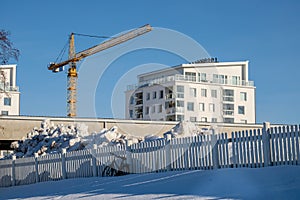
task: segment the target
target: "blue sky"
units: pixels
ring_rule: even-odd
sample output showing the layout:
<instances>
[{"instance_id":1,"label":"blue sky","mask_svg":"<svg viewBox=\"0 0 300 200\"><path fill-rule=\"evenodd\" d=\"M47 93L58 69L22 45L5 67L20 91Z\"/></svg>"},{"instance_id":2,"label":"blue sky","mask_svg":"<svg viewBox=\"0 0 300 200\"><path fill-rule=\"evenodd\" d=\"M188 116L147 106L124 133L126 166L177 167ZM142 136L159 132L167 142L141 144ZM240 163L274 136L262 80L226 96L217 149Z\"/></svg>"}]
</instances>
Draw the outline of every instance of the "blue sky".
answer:
<instances>
[{"instance_id":1,"label":"blue sky","mask_svg":"<svg viewBox=\"0 0 300 200\"><path fill-rule=\"evenodd\" d=\"M66 116L66 73L54 74L47 70L47 63L54 61L66 42L68 35L72 32L110 36L126 30L138 27L148 23L155 27L169 28L185 34L197 41L206 49L209 54L221 61L230 61L249 60L250 79L254 81L257 88L256 95L256 102L257 122L269 121L273 123L285 123L294 124L300 121L300 107L298 99L300 99L300 65L299 61L300 51L300 2L295 0L281 1L220 1L211 0L201 1L194 0L184 1L155 1L90 1L60 1L56 0L46 1L28 1L2 0L1 5L1 28L11 31L11 38L16 47L20 49L21 55L18 63L18 83L21 93L21 115ZM132 67L146 63L159 63L171 66L185 62L182 58L169 53L155 50L145 50L131 53L122 57L112 64L111 68L105 72L106 76L99 83L96 95L96 107L98 117L108 118L113 117L111 109L111 91L120 77ZM76 41L76 48L78 52L102 41L98 39L83 38L79 37Z\"/></svg>"}]
</instances>

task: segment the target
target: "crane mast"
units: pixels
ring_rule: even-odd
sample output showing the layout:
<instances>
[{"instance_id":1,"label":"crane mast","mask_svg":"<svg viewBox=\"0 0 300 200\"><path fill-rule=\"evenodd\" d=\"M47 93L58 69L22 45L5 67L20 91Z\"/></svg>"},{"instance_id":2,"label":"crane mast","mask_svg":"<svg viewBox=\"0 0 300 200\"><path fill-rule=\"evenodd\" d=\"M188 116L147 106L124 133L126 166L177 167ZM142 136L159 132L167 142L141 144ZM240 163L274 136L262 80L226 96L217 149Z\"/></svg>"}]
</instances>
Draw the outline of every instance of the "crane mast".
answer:
<instances>
[{"instance_id":1,"label":"crane mast","mask_svg":"<svg viewBox=\"0 0 300 200\"><path fill-rule=\"evenodd\" d=\"M68 77L67 84L67 115L70 117L76 117L77 113L76 114L77 90L77 80L78 76L76 66L76 62L77 62L84 58L104 50L125 42L132 39L151 31L152 27L148 24L146 25L128 32L121 35L108 40L102 43L82 51L78 53L75 53L74 34L71 34L69 40L69 55L68 60L58 63L51 63L48 67L49 70L52 70L52 72L59 72L62 67L69 64L68 72L67 79Z\"/></svg>"},{"instance_id":2,"label":"crane mast","mask_svg":"<svg viewBox=\"0 0 300 200\"><path fill-rule=\"evenodd\" d=\"M67 112L68 117L74 117L77 115L76 111L77 111L76 107L77 93L77 80L78 76L76 68L76 62L74 61L72 62L70 62L68 72L67 79ZM75 58L75 49L74 38L74 34L72 33L70 37L69 50L69 59L71 59L71 60Z\"/></svg>"}]
</instances>

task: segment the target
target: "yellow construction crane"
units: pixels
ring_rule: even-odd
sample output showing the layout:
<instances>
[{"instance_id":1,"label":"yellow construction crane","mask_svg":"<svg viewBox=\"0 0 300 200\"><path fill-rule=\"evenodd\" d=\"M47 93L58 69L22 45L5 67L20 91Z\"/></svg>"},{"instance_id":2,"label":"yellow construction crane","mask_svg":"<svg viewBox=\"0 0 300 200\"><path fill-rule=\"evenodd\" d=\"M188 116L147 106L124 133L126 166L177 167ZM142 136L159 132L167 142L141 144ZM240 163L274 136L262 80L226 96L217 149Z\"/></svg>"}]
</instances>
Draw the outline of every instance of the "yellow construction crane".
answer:
<instances>
[{"instance_id":1,"label":"yellow construction crane","mask_svg":"<svg viewBox=\"0 0 300 200\"><path fill-rule=\"evenodd\" d=\"M48 67L49 70L52 70L52 72L57 72L62 71L62 67L69 64L68 75L67 74L68 79L67 88L67 112L69 117L76 117L77 85L77 80L78 76L76 66L76 62L77 62L86 57L94 54L127 41L137 37L148 32L152 30L152 27L148 24L141 27L128 32L121 35L108 40L102 43L82 51L78 53L75 53L74 37L74 33L71 34L69 40L69 56L68 60L58 63L51 63Z\"/></svg>"}]
</instances>

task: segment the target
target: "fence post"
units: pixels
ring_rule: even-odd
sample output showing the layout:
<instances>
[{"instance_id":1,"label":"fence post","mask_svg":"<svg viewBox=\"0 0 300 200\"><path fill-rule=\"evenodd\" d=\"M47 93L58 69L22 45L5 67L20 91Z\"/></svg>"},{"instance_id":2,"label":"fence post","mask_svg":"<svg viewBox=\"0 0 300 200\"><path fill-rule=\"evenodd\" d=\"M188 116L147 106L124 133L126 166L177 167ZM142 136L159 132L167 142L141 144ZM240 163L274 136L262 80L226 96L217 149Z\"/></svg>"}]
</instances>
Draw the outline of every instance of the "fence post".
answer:
<instances>
[{"instance_id":1,"label":"fence post","mask_svg":"<svg viewBox=\"0 0 300 200\"><path fill-rule=\"evenodd\" d=\"M170 149L171 141L171 134L166 134L165 136L166 144L165 148L166 158L166 169L167 171L171 171L171 147Z\"/></svg>"},{"instance_id":2,"label":"fence post","mask_svg":"<svg viewBox=\"0 0 300 200\"><path fill-rule=\"evenodd\" d=\"M67 178L66 167L66 149L64 149L66 148L62 149L61 158L62 156L62 178L65 179Z\"/></svg>"},{"instance_id":3,"label":"fence post","mask_svg":"<svg viewBox=\"0 0 300 200\"><path fill-rule=\"evenodd\" d=\"M127 140L126 143L126 158L129 170L127 173L133 173L133 164L131 152L131 148L132 142L131 140Z\"/></svg>"},{"instance_id":4,"label":"fence post","mask_svg":"<svg viewBox=\"0 0 300 200\"><path fill-rule=\"evenodd\" d=\"M16 184L16 178L15 163L16 157L14 154L12 157L12 186L15 186Z\"/></svg>"},{"instance_id":5,"label":"fence post","mask_svg":"<svg viewBox=\"0 0 300 200\"><path fill-rule=\"evenodd\" d=\"M218 148L218 141L217 134L215 134L215 129L212 129L211 141L212 149L212 155L213 169L218 169L219 167L219 163Z\"/></svg>"},{"instance_id":6,"label":"fence post","mask_svg":"<svg viewBox=\"0 0 300 200\"><path fill-rule=\"evenodd\" d=\"M39 177L38 166L38 153L34 153L35 167L35 175L36 183L40 182L39 181Z\"/></svg>"},{"instance_id":7,"label":"fence post","mask_svg":"<svg viewBox=\"0 0 300 200\"><path fill-rule=\"evenodd\" d=\"M93 176L96 177L97 175L96 156L97 144L95 144L93 145L92 154L92 166Z\"/></svg>"},{"instance_id":8,"label":"fence post","mask_svg":"<svg viewBox=\"0 0 300 200\"><path fill-rule=\"evenodd\" d=\"M262 134L263 150L264 163L264 167L269 166L271 165L270 146L270 123L268 122L264 122L263 125Z\"/></svg>"}]
</instances>

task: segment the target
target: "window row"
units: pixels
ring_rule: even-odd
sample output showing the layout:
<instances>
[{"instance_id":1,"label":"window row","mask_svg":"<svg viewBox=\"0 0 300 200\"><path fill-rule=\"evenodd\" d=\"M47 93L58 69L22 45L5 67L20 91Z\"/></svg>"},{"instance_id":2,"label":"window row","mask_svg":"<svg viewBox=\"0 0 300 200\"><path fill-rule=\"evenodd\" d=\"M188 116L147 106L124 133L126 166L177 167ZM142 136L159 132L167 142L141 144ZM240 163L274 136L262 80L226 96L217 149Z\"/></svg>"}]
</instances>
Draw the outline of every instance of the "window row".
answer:
<instances>
[{"instance_id":1,"label":"window row","mask_svg":"<svg viewBox=\"0 0 300 200\"><path fill-rule=\"evenodd\" d=\"M239 76L231 76L220 74L213 74L212 81L214 83L221 84L225 84L240 85L241 83L241 77ZM196 76L197 74L194 72L185 72L185 80L190 81L196 82L196 78L198 82L206 82L208 81L206 73L198 73L198 80Z\"/></svg>"},{"instance_id":2,"label":"window row","mask_svg":"<svg viewBox=\"0 0 300 200\"><path fill-rule=\"evenodd\" d=\"M194 104L196 103L192 102L187 102L187 110L190 111L195 111L195 106ZM213 112L215 112L215 104L213 103L209 103L208 106L208 111ZM199 103L199 110L204 112L205 110L206 112L207 107L206 109L205 103ZM184 107L184 101L180 100L177 100L177 107Z\"/></svg>"},{"instance_id":3,"label":"window row","mask_svg":"<svg viewBox=\"0 0 300 200\"><path fill-rule=\"evenodd\" d=\"M149 112L153 113L157 113L155 112L160 113L162 113L163 109L163 108L162 104L158 104L160 105L146 106L145 109L145 114L147 115L151 113Z\"/></svg>"},{"instance_id":4,"label":"window row","mask_svg":"<svg viewBox=\"0 0 300 200\"><path fill-rule=\"evenodd\" d=\"M223 115L234 115L234 106L235 108L234 104L223 104ZM238 114L240 114L244 115L245 113L245 106L238 106Z\"/></svg>"},{"instance_id":5,"label":"window row","mask_svg":"<svg viewBox=\"0 0 300 200\"><path fill-rule=\"evenodd\" d=\"M197 122L197 120L201 122L207 122L211 122L216 123L217 122L217 118L212 118L210 119L212 120L208 121L208 118L206 117L200 117L200 119L197 119L197 117L190 117L190 121L193 122Z\"/></svg>"},{"instance_id":6,"label":"window row","mask_svg":"<svg viewBox=\"0 0 300 200\"><path fill-rule=\"evenodd\" d=\"M177 98L184 98L184 86L180 85L177 85ZM192 97L197 97L197 88L193 88L191 86L189 89L189 96ZM200 91L200 96L203 97L207 97L208 95L208 90L204 88L203 87ZM211 92L210 96L213 98L217 98L217 90L213 90L215 89L211 90Z\"/></svg>"},{"instance_id":7,"label":"window row","mask_svg":"<svg viewBox=\"0 0 300 200\"><path fill-rule=\"evenodd\" d=\"M155 99L157 99L157 91L153 91L152 94L152 96L150 92L147 92L146 95L146 100ZM164 97L164 91L162 90L161 89L158 93L158 98L161 99Z\"/></svg>"}]
</instances>

